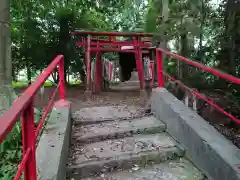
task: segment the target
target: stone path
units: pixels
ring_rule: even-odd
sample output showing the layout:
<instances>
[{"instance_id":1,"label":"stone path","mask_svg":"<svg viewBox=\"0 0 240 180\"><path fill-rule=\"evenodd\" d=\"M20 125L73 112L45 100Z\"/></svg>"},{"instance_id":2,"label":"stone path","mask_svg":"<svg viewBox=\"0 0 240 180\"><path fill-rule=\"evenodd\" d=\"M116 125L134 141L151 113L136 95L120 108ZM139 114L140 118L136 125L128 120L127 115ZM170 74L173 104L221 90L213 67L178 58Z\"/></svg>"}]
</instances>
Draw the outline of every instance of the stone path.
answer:
<instances>
[{"instance_id":1,"label":"stone path","mask_svg":"<svg viewBox=\"0 0 240 180\"><path fill-rule=\"evenodd\" d=\"M135 90L139 90L140 86L140 82L138 78L138 73L135 71L134 70L131 74L131 78L127 81L123 82L121 82L117 85L110 85L110 89L115 90L124 91Z\"/></svg>"},{"instance_id":2,"label":"stone path","mask_svg":"<svg viewBox=\"0 0 240 180\"><path fill-rule=\"evenodd\" d=\"M127 106L121 106L121 108L118 107L120 106L106 106L96 107L84 108L79 111L75 112L72 116L75 121L75 123L80 124L78 123L91 124L91 123L95 124L98 122L103 122L121 119L131 119L134 117L142 116L141 115L142 113L133 106L129 106L125 105Z\"/></svg>"},{"instance_id":3,"label":"stone path","mask_svg":"<svg viewBox=\"0 0 240 180\"><path fill-rule=\"evenodd\" d=\"M124 171L106 174L102 174L98 177L92 177L83 179L86 180L196 180L203 179L203 175L188 161L184 159L176 159L178 160L166 161L160 164L151 166L146 168L141 168L141 169L137 166L136 166L130 170L126 170Z\"/></svg>"},{"instance_id":4,"label":"stone path","mask_svg":"<svg viewBox=\"0 0 240 180\"><path fill-rule=\"evenodd\" d=\"M72 133L72 140L68 166L68 177L72 180L78 180L82 179L87 180L203 180L204 176L193 164L184 158L184 150L170 135L165 132L166 127L163 123L152 116L144 117L139 112L134 106L107 106L103 107L84 108L72 115L75 121Z\"/></svg>"}]
</instances>

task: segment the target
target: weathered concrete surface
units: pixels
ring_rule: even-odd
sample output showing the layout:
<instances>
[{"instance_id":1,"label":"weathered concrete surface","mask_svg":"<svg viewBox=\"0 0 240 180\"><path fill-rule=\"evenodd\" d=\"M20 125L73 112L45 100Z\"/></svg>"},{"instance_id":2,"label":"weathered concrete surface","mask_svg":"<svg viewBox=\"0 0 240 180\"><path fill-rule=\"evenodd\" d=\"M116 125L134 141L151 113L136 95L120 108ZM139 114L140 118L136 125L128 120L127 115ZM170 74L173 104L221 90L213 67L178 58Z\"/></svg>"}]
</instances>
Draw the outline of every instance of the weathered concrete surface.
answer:
<instances>
[{"instance_id":1,"label":"weathered concrete surface","mask_svg":"<svg viewBox=\"0 0 240 180\"><path fill-rule=\"evenodd\" d=\"M38 180L66 180L66 166L67 162L69 145L71 125L70 112L70 103L68 102L58 101L54 106L52 112L45 128L39 142L36 153L36 157L38 174ZM66 104L63 106L61 105Z\"/></svg>"},{"instance_id":2,"label":"weathered concrete surface","mask_svg":"<svg viewBox=\"0 0 240 180\"><path fill-rule=\"evenodd\" d=\"M124 85L135 86L139 86L140 84L140 82L138 76L138 72L134 71L132 73L131 71L131 76L129 80L128 81L120 82L119 85L116 86Z\"/></svg>"},{"instance_id":3,"label":"weathered concrete surface","mask_svg":"<svg viewBox=\"0 0 240 180\"><path fill-rule=\"evenodd\" d=\"M181 149L176 141L175 141L165 133L159 133L161 134L149 135L137 135L132 137L128 137L121 139L108 140L91 144L87 144L83 146L80 144L75 144L74 151L74 155L69 168L69 174L71 174L75 177L86 177L97 173L122 169L127 169L133 167L134 164L138 164L142 167L151 162L159 163L168 159L173 159L177 157L183 155L183 149Z\"/></svg>"},{"instance_id":4,"label":"weathered concrete surface","mask_svg":"<svg viewBox=\"0 0 240 180\"><path fill-rule=\"evenodd\" d=\"M126 84L112 85L108 88L110 88L110 91L117 92L136 91L140 89L140 86L138 82L138 84L130 83L132 84L128 83L124 83Z\"/></svg>"},{"instance_id":5,"label":"weathered concrete surface","mask_svg":"<svg viewBox=\"0 0 240 180\"><path fill-rule=\"evenodd\" d=\"M140 82L138 76L138 72L134 71L132 73L131 71L131 76L129 80L128 81L120 82L119 84L115 85L110 85L110 89L116 91L130 91L139 90L140 86Z\"/></svg>"},{"instance_id":6,"label":"weathered concrete surface","mask_svg":"<svg viewBox=\"0 0 240 180\"><path fill-rule=\"evenodd\" d=\"M131 81L135 81L139 82L138 72L136 71L132 71L131 74L131 76L129 80L131 83Z\"/></svg>"},{"instance_id":7,"label":"weathered concrete surface","mask_svg":"<svg viewBox=\"0 0 240 180\"><path fill-rule=\"evenodd\" d=\"M158 88L153 91L152 100L152 107L155 114L159 119L166 123L168 132L180 142L186 149L187 154L197 167L201 169L206 176L210 179L219 180L240 180L240 171L237 167L238 164L240 164L240 150L236 147L223 136L203 119L168 92L166 89Z\"/></svg>"},{"instance_id":8,"label":"weathered concrete surface","mask_svg":"<svg viewBox=\"0 0 240 180\"><path fill-rule=\"evenodd\" d=\"M169 148L167 149L163 149L160 151L141 152L141 153L131 155L131 154L120 156L113 159L98 161L93 161L88 163L71 166L68 167L68 174L67 172L68 177L72 177L76 178L74 179L87 177L103 173L118 171L120 171L126 169L130 169L135 166L137 165L141 167L143 167L149 164L160 163L165 161L169 159L176 159L178 155L182 156L184 152L179 149L175 148Z\"/></svg>"},{"instance_id":9,"label":"weathered concrete surface","mask_svg":"<svg viewBox=\"0 0 240 180\"><path fill-rule=\"evenodd\" d=\"M101 174L97 177L91 177L83 179L84 180L203 180L204 178L203 174L191 163L185 159L178 159L180 160L168 161L164 162L158 165L154 165L149 167L144 168L140 168L137 166L129 170L118 172L106 174Z\"/></svg>"},{"instance_id":10,"label":"weathered concrete surface","mask_svg":"<svg viewBox=\"0 0 240 180\"><path fill-rule=\"evenodd\" d=\"M75 164L84 163L98 160L102 160L111 159L122 155L129 154L136 154L141 152L158 150L156 151L158 151L162 148L164 149L173 147L177 147L177 143L165 133L159 133L161 134L151 135L137 135L132 137L128 137L121 139L105 140L107 141L98 142L90 144L87 144L83 146L80 144L76 144L74 145L75 151L75 159L72 164Z\"/></svg>"},{"instance_id":11,"label":"weathered concrete surface","mask_svg":"<svg viewBox=\"0 0 240 180\"><path fill-rule=\"evenodd\" d=\"M89 143L96 142L102 140L117 138L122 138L128 136L132 136L136 134L158 133L164 131L166 127L163 123L152 116L148 116L150 117L145 117L129 120L119 121L118 119L117 121L105 122L97 124L92 124L83 126L77 125L79 126L74 127L74 131L72 137L73 141L77 141L80 143Z\"/></svg>"},{"instance_id":12,"label":"weathered concrete surface","mask_svg":"<svg viewBox=\"0 0 240 180\"><path fill-rule=\"evenodd\" d=\"M76 124L91 124L99 122L116 120L119 119L130 119L139 114L139 111L137 111L136 107L132 106L100 106L102 107L98 107L84 108L79 111L75 112L72 116L75 121Z\"/></svg>"}]
</instances>

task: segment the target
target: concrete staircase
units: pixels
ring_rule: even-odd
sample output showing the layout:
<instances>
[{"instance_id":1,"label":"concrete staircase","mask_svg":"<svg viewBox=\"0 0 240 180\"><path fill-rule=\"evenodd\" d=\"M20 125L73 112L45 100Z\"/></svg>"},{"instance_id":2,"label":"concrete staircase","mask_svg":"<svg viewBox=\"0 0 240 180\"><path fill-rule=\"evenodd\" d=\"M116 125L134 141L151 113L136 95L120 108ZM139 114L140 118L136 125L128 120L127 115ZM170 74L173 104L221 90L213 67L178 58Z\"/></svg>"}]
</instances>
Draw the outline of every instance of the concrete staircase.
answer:
<instances>
[{"instance_id":1,"label":"concrete staircase","mask_svg":"<svg viewBox=\"0 0 240 180\"><path fill-rule=\"evenodd\" d=\"M153 116L143 117L137 108L129 106L130 107L119 106L117 107L108 106L104 107L96 107L83 109L73 115L74 121L74 126L72 132L71 148L69 158L67 175L70 180L78 180L82 179L87 180L203 180L205 177L193 164L184 157L184 149L170 135L165 132L166 128L165 124L158 120Z\"/></svg>"}]
</instances>

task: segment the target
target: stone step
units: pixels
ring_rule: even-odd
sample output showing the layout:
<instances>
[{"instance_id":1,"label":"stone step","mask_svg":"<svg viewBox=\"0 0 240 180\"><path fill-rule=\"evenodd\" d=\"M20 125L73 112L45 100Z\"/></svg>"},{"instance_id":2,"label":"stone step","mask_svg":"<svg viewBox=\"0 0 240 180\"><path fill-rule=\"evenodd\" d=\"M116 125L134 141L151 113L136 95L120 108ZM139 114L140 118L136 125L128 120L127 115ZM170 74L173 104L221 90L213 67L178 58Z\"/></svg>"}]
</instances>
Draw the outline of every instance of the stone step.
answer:
<instances>
[{"instance_id":1,"label":"stone step","mask_svg":"<svg viewBox=\"0 0 240 180\"><path fill-rule=\"evenodd\" d=\"M122 82L115 86L124 86L122 85L131 86L140 86L140 81L136 80L137 81L128 81Z\"/></svg>"},{"instance_id":2,"label":"stone step","mask_svg":"<svg viewBox=\"0 0 240 180\"><path fill-rule=\"evenodd\" d=\"M180 158L177 160L167 161L157 165L149 166L145 168L140 168L136 166L130 170L128 170L112 173L103 173L99 175L94 177L89 177L81 180L204 180L205 178L204 176L192 163L185 159ZM78 180L80 179L75 179Z\"/></svg>"},{"instance_id":3,"label":"stone step","mask_svg":"<svg viewBox=\"0 0 240 180\"><path fill-rule=\"evenodd\" d=\"M132 91L139 90L140 88L140 82L138 81L124 81L126 82L122 82L116 85L110 85L109 88L114 91Z\"/></svg>"},{"instance_id":4,"label":"stone step","mask_svg":"<svg viewBox=\"0 0 240 180\"><path fill-rule=\"evenodd\" d=\"M72 116L73 119L75 124L80 124L84 125L89 124L94 124L109 121L117 120L132 119L141 116L143 116L144 112L144 111L138 108L138 109L134 106L102 106L98 107L84 108L79 111L75 112Z\"/></svg>"},{"instance_id":5,"label":"stone step","mask_svg":"<svg viewBox=\"0 0 240 180\"><path fill-rule=\"evenodd\" d=\"M77 140L80 143L91 143L103 140L110 139L128 137L132 136L136 134L141 134L158 133L163 132L166 128L165 124L158 120L154 117L152 116L148 116L150 117L145 117L129 120L119 121L118 119L117 121L105 122L97 124L92 124L83 126L79 125L74 127L72 135L72 141L74 144Z\"/></svg>"},{"instance_id":6,"label":"stone step","mask_svg":"<svg viewBox=\"0 0 240 180\"><path fill-rule=\"evenodd\" d=\"M115 87L117 86L112 86L110 87L111 91L116 92L120 91L123 92L121 91L125 92L123 91L129 92L130 91L134 91L138 90L139 92L140 88L139 86L130 86L120 85L122 86L119 86Z\"/></svg>"},{"instance_id":7,"label":"stone step","mask_svg":"<svg viewBox=\"0 0 240 180\"><path fill-rule=\"evenodd\" d=\"M144 166L150 163L159 163L164 161L168 159L174 159L179 156L182 156L184 152L177 142L170 137L167 133L158 133L160 134L148 135L136 135L132 137L128 137L121 139L114 139L88 144L82 145L82 143L75 143L71 150L72 157L69 159L68 174L75 178L81 178L88 177L92 175L107 172L115 171L121 169L130 169L135 165Z\"/></svg>"}]
</instances>

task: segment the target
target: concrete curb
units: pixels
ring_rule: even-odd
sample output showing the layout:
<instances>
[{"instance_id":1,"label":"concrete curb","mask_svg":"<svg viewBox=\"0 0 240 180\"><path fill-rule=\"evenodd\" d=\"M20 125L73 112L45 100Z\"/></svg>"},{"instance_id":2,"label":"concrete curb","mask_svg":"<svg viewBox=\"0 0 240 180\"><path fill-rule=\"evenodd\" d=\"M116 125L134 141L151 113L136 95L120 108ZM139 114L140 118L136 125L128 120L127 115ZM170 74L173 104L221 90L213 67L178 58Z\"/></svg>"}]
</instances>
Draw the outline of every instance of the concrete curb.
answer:
<instances>
[{"instance_id":1,"label":"concrete curb","mask_svg":"<svg viewBox=\"0 0 240 180\"><path fill-rule=\"evenodd\" d=\"M56 102L50 115L50 117L41 137L36 151L36 156L38 176L38 180L66 180L66 166L67 162L71 131L70 105L70 103L66 101L59 101Z\"/></svg>"},{"instance_id":2,"label":"concrete curb","mask_svg":"<svg viewBox=\"0 0 240 180\"><path fill-rule=\"evenodd\" d=\"M157 118L162 121L166 123L167 127L167 132L171 134L186 150L187 155L194 163L209 179L220 180L240 180L240 171L237 167L238 164L240 164L240 150L236 147L222 135L213 127L193 111L187 107L180 101L171 94L164 88L157 88L153 90L152 99L152 108L155 113Z\"/></svg>"}]
</instances>

